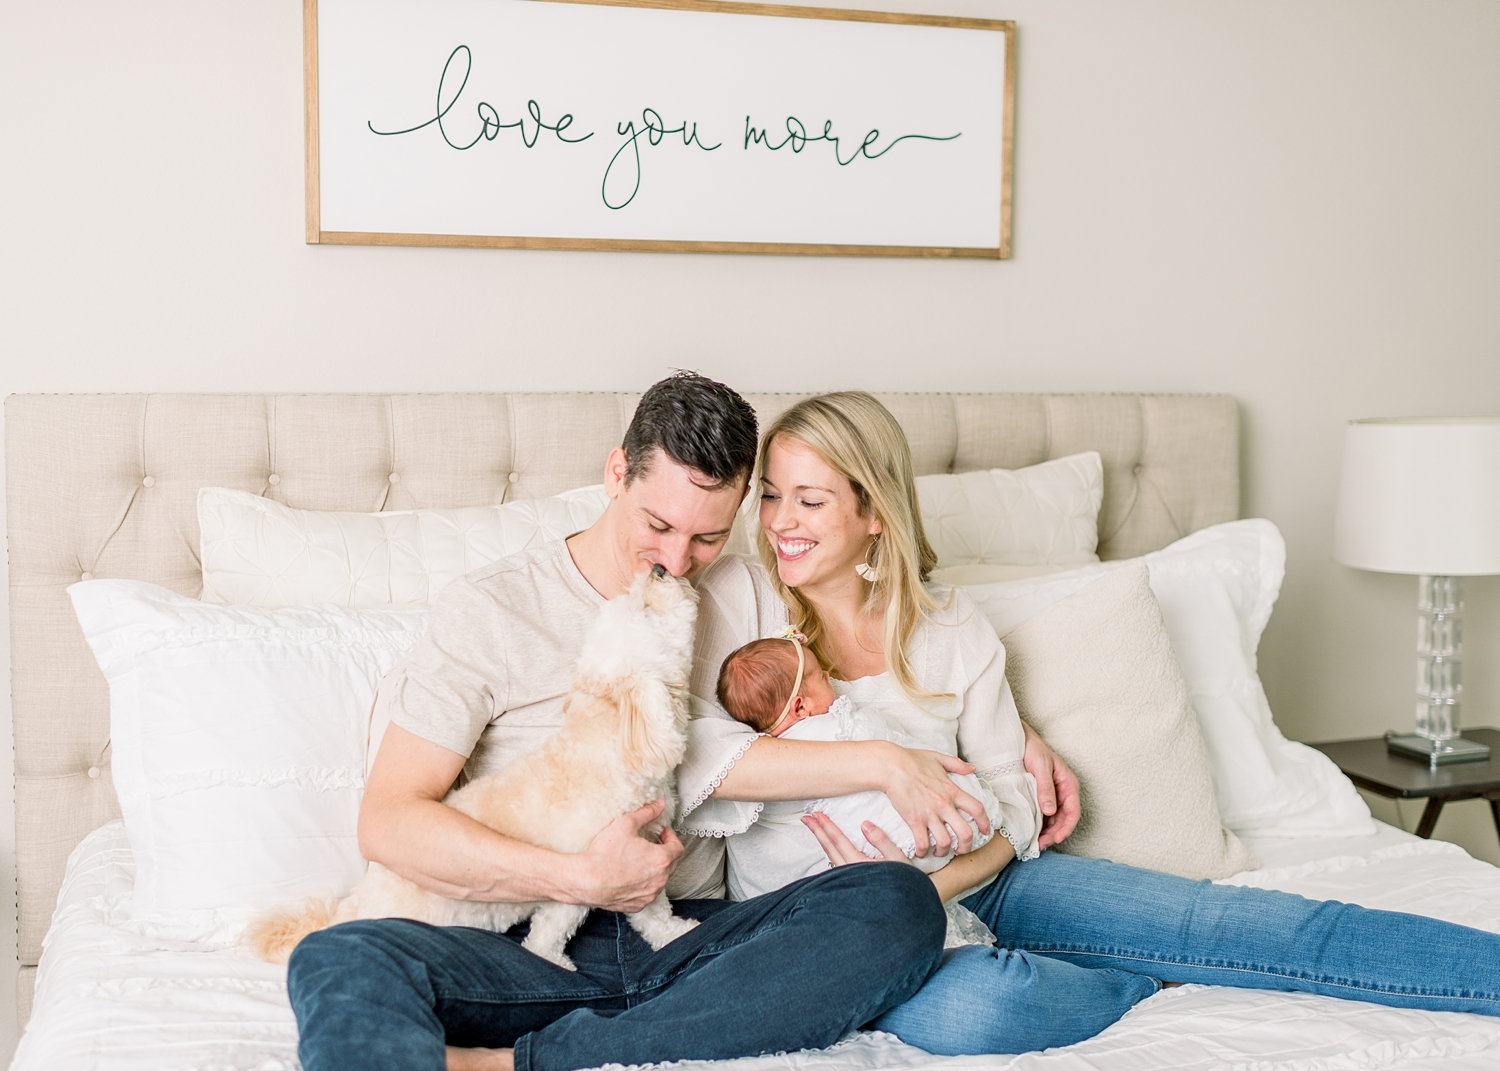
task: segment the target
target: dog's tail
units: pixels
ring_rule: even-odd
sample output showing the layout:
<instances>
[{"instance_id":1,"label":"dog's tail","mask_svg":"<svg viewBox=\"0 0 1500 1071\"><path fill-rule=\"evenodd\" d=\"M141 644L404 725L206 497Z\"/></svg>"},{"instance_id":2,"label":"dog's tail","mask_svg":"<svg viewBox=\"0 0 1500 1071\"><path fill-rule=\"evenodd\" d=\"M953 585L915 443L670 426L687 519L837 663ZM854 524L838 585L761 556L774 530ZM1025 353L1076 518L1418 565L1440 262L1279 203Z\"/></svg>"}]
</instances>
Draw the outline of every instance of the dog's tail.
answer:
<instances>
[{"instance_id":1,"label":"dog's tail","mask_svg":"<svg viewBox=\"0 0 1500 1071\"><path fill-rule=\"evenodd\" d=\"M309 934L328 927L338 920L339 899L309 900L299 908L284 908L267 911L252 921L241 934L240 943L258 957L269 962L280 963L286 962L295 946Z\"/></svg>"}]
</instances>

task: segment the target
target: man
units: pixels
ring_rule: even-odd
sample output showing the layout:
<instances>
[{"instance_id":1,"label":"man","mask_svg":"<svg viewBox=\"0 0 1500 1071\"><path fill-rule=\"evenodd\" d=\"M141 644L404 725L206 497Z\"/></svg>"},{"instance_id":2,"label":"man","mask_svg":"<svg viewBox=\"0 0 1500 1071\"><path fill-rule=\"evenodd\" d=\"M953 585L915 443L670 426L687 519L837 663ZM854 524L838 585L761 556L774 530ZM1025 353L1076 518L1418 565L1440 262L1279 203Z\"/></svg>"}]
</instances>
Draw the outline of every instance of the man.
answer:
<instances>
[{"instance_id":1,"label":"man","mask_svg":"<svg viewBox=\"0 0 1500 1071\"><path fill-rule=\"evenodd\" d=\"M715 899L679 900L676 913L703 920L693 931L654 953L617 914L642 908L673 878L672 892L713 888L722 856L717 841L698 841L688 853L670 829L651 842L638 832L663 811L660 800L610 824L578 855L553 852L502 836L440 803L461 773L482 774L533 748L560 724L562 705L586 630L606 600L624 591L637 573L659 563L675 576L694 576L720 554L747 486L757 445L754 411L729 388L697 375L679 374L648 389L604 472L609 505L594 526L560 541L504 559L457 582L435 603L427 634L402 669L382 683L380 699L392 716L369 778L360 817L360 849L370 858L445 896L496 901L553 900L596 907L569 946L576 974L532 956L511 936L393 919L351 923L312 935L299 945L289 966L289 989L301 1032L299 1055L307 1071L341 1068L572 1068L693 1058L721 1058L828 1044L914 992L938 960L945 921L932 885L918 869L898 864L841 867L741 904Z\"/></svg>"}]
</instances>

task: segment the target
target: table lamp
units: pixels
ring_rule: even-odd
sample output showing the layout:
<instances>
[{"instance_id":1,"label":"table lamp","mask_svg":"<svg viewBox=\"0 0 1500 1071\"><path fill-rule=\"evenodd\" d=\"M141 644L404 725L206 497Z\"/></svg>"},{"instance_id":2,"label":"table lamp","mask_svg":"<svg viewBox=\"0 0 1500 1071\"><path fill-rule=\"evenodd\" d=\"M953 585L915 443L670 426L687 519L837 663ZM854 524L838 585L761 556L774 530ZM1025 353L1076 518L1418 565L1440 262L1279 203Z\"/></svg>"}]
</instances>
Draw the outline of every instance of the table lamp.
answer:
<instances>
[{"instance_id":1,"label":"table lamp","mask_svg":"<svg viewBox=\"0 0 1500 1071\"><path fill-rule=\"evenodd\" d=\"M1404 418L1353 420L1347 427L1335 531L1335 560L1355 568L1419 576L1415 733L1386 733L1388 750L1433 764L1487 759L1489 747L1460 737L1463 577L1500 573L1500 418Z\"/></svg>"}]
</instances>

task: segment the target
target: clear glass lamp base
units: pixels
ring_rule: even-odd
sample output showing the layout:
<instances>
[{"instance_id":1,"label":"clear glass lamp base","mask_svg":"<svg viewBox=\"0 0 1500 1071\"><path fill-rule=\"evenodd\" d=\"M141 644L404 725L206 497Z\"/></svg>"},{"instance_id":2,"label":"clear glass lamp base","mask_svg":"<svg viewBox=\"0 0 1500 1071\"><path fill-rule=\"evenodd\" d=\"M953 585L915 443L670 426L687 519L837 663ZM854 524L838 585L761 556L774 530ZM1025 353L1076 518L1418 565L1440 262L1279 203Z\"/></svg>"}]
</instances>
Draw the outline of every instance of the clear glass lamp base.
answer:
<instances>
[{"instance_id":1,"label":"clear glass lamp base","mask_svg":"<svg viewBox=\"0 0 1500 1071\"><path fill-rule=\"evenodd\" d=\"M1414 733L1385 733L1388 751L1427 762L1431 766L1489 759L1490 747L1460 737L1459 718L1462 687L1462 624L1463 594L1461 577L1421 576L1419 584L1419 608L1417 638L1417 679Z\"/></svg>"},{"instance_id":2,"label":"clear glass lamp base","mask_svg":"<svg viewBox=\"0 0 1500 1071\"><path fill-rule=\"evenodd\" d=\"M1388 751L1435 765L1488 760L1491 752L1490 746L1456 736L1445 739L1436 739L1413 733L1403 734L1387 732L1384 736Z\"/></svg>"}]
</instances>

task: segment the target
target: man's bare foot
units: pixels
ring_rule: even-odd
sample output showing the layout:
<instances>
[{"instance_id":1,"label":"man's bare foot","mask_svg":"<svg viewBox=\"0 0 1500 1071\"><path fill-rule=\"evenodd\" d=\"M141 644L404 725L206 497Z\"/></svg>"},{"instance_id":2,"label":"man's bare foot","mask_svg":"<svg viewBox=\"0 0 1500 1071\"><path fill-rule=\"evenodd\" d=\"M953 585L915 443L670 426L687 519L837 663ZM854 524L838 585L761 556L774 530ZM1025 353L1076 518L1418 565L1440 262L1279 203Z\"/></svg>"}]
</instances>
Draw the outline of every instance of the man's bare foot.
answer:
<instances>
[{"instance_id":1,"label":"man's bare foot","mask_svg":"<svg viewBox=\"0 0 1500 1071\"><path fill-rule=\"evenodd\" d=\"M514 1071L513 1050L507 1049L458 1048L449 1046L445 1050L447 1071Z\"/></svg>"}]
</instances>

